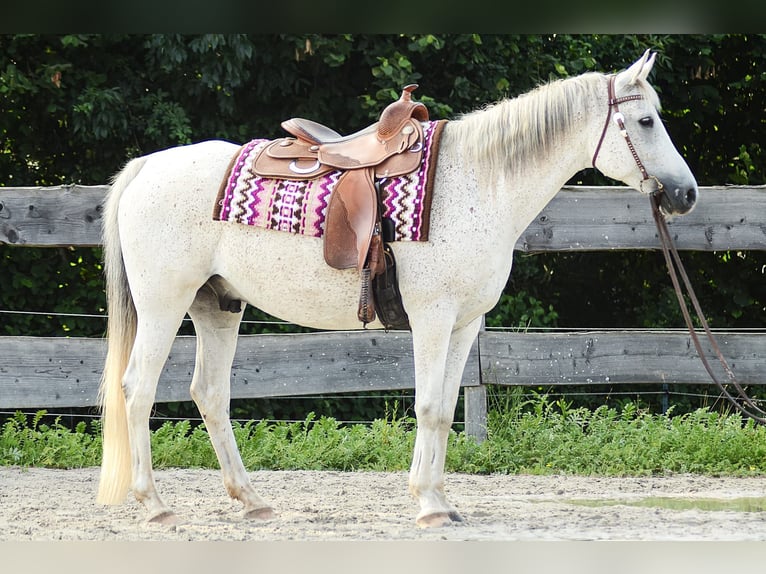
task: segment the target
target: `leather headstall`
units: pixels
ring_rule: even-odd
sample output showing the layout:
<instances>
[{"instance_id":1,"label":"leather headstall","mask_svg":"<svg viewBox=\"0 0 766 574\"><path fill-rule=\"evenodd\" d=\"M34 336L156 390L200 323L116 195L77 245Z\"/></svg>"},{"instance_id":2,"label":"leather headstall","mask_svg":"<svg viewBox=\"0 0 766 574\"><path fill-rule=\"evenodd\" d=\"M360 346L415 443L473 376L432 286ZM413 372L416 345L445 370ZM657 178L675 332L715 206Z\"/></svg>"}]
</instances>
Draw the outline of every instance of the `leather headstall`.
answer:
<instances>
[{"instance_id":1,"label":"leather headstall","mask_svg":"<svg viewBox=\"0 0 766 574\"><path fill-rule=\"evenodd\" d=\"M635 148L626 128L624 115L619 111L619 104L625 102L645 99L641 94L633 94L617 98L615 95L615 75L610 75L608 85L608 109L607 114L601 134L592 159L592 165L595 169L597 158L606 135L610 119L615 122L631 153L643 178L639 186L641 192L650 195L655 194L659 194L663 191L664 187L657 177L649 175ZM648 181L655 183L656 189L648 190L644 190L644 183Z\"/></svg>"}]
</instances>

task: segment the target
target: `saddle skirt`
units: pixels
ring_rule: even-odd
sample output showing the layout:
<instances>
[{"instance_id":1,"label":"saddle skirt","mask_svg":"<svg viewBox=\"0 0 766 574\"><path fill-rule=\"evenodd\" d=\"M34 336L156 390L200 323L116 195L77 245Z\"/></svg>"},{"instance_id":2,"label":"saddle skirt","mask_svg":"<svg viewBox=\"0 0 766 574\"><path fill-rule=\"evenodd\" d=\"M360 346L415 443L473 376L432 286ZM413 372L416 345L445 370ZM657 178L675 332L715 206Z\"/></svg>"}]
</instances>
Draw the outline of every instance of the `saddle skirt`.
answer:
<instances>
[{"instance_id":1,"label":"saddle skirt","mask_svg":"<svg viewBox=\"0 0 766 574\"><path fill-rule=\"evenodd\" d=\"M289 145L279 145L283 140L254 139L241 147L234 157L222 182L213 211L213 220L250 225L268 229L320 238L324 236L331 197L346 170L324 166L310 177L298 174L291 178L260 175L264 164L281 152L294 154L304 142L293 140ZM376 186L380 191L380 217L388 220L395 233L386 241L428 241L432 190L439 140L445 121L417 122L422 132L422 152L415 163L402 154L392 155L387 168L386 161L371 167ZM311 152L307 150L307 164L314 165ZM409 160L407 173L399 173Z\"/></svg>"}]
</instances>

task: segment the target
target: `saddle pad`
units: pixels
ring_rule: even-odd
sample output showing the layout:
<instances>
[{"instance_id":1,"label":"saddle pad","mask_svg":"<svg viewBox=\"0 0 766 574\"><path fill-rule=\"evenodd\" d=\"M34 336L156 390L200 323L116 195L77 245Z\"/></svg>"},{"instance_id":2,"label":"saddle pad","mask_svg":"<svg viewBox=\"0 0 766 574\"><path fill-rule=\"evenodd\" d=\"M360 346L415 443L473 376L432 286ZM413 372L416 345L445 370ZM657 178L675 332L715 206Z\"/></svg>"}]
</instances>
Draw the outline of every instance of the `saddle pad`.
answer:
<instances>
[{"instance_id":1,"label":"saddle pad","mask_svg":"<svg viewBox=\"0 0 766 574\"><path fill-rule=\"evenodd\" d=\"M265 178L255 175L251 169L253 161L270 140L254 139L241 147L233 159L219 191L213 214L214 220L258 226L264 228L321 238L324 233L326 214L330 196L334 189L342 172L332 171L316 179L299 181ZM392 219L395 229L394 241L428 241L433 176L435 172L439 137L446 121L424 122L424 151L421 162L416 170L406 175L378 180L382 193L382 216Z\"/></svg>"}]
</instances>

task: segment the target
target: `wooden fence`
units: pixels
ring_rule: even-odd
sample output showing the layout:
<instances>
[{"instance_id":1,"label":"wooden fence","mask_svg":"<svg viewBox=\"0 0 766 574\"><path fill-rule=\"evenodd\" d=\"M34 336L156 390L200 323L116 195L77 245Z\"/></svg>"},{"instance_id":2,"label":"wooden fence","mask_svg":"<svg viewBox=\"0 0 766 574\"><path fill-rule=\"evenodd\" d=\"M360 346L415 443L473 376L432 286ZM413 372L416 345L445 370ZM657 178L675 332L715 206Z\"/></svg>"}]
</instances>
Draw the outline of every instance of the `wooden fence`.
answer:
<instances>
[{"instance_id":1,"label":"wooden fence","mask_svg":"<svg viewBox=\"0 0 766 574\"><path fill-rule=\"evenodd\" d=\"M629 331L528 333L483 331L475 342L463 375L466 432L482 438L486 417L486 384L527 385L657 383L705 383L710 382L687 333L682 331ZM409 332L355 331L347 332L240 336L232 373L232 398L251 398L363 391L381 391L414 388L414 369ZM515 250L528 253L555 251L652 250L660 247L647 198L625 187L572 187L563 189L520 237ZM105 350L105 340L88 338L0 337L0 409L94 406ZM20 246L93 246L100 245L101 203L107 186L68 186L49 188L0 188L0 242ZM766 250L766 187L726 187L701 187L698 206L691 214L674 219L669 226L679 249L706 251L731 250ZM717 333L718 340L735 374L744 385L762 384L766 368L766 334L756 333ZM190 400L188 387L193 367L195 338L178 336L158 386L157 402Z\"/></svg>"}]
</instances>

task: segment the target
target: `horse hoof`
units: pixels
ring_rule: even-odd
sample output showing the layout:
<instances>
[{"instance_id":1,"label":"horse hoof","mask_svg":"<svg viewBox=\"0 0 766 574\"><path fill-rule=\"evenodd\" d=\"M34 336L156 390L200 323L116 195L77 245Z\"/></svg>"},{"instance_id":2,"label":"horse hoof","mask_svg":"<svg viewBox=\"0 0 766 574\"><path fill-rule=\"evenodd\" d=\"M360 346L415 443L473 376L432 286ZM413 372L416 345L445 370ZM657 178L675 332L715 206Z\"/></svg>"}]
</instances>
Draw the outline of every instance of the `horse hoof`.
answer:
<instances>
[{"instance_id":1,"label":"horse hoof","mask_svg":"<svg viewBox=\"0 0 766 574\"><path fill-rule=\"evenodd\" d=\"M262 507L249 510L244 513L244 518L254 520L270 520L276 518L276 514L271 507Z\"/></svg>"},{"instance_id":2,"label":"horse hoof","mask_svg":"<svg viewBox=\"0 0 766 574\"><path fill-rule=\"evenodd\" d=\"M180 521L176 514L169 510L167 511L162 511L155 515L148 518L147 522L152 524L156 524L164 526L173 526L178 525Z\"/></svg>"},{"instance_id":3,"label":"horse hoof","mask_svg":"<svg viewBox=\"0 0 766 574\"><path fill-rule=\"evenodd\" d=\"M416 523L420 528L438 528L447 526L451 524L452 520L450 514L452 513L441 512L437 512L417 518Z\"/></svg>"},{"instance_id":4,"label":"horse hoof","mask_svg":"<svg viewBox=\"0 0 766 574\"><path fill-rule=\"evenodd\" d=\"M448 515L451 521L453 522L460 523L464 522L464 520L462 516L456 511L451 511Z\"/></svg>"}]
</instances>

